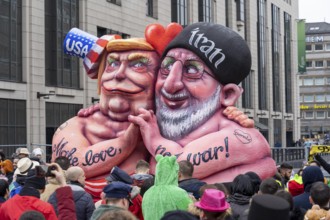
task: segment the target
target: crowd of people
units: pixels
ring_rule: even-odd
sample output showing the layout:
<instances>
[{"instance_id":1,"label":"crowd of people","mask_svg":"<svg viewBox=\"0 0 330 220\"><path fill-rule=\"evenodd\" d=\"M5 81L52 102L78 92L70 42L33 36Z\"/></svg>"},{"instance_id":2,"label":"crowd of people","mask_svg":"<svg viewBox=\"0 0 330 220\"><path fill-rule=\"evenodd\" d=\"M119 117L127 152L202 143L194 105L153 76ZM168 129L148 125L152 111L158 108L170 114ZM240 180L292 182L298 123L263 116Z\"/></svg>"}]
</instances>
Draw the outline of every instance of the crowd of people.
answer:
<instances>
[{"instance_id":1,"label":"crowd of people","mask_svg":"<svg viewBox=\"0 0 330 220\"><path fill-rule=\"evenodd\" d=\"M271 178L266 178L275 173L275 163L271 157L267 140L255 129L250 129L252 120L243 115L236 117L225 116L225 107L232 107L243 91L238 85L251 71L251 54L245 41L238 34L223 26L209 23L197 23L187 27L157 54L154 48L144 39L115 40L107 42L107 54L102 55L103 62L86 71L98 80L100 92L100 104L82 116L71 119L58 129L53 138L52 164L43 163L42 149L34 149L32 154L25 148L17 149L17 156L11 160L1 153L0 208L0 219L18 220L37 219L62 219L95 220L108 219L127 220L192 219L225 220L236 219L258 220L321 219L330 219L328 212L330 195L328 186L318 165L322 165L327 171L330 166L319 156L291 179L292 165L284 163L280 166L277 174ZM128 83L119 88L113 86L127 78ZM211 156L211 146L222 144L226 147L214 148L214 156ZM221 178L231 180L234 175L232 182L216 182ZM251 150L242 153L242 146ZM145 158L149 158L152 163L150 167ZM225 160L217 159L220 154L224 156ZM160 150L158 146L168 146ZM70 156L65 152L75 152ZM152 176L150 168L155 169Z\"/></svg>"},{"instance_id":2,"label":"crowd of people","mask_svg":"<svg viewBox=\"0 0 330 220\"><path fill-rule=\"evenodd\" d=\"M43 169L34 153L33 157L26 148L17 150L18 161L14 167L13 163L16 157L8 159L4 154L0 153L1 158L0 201L0 219L37 219L72 219L85 220L116 219L131 220L144 219L148 220L163 219L213 219L222 220L239 219L256 220L260 219L299 220L330 219L329 203L330 197L330 190L328 183L321 170L321 166L329 172L330 165L319 155L315 155L315 160L310 162L293 175L293 167L287 163L281 163L275 176L263 180L253 171L237 175L232 182L228 182L209 184L194 177L194 165L185 160L177 162L176 156L156 156L157 163L155 175L150 174L149 163L143 160L137 161L135 172L130 175L116 165L106 178L108 184L103 188L99 201L94 201L91 195L85 191L85 175L84 170L76 166L71 166L68 158L62 156L55 159L55 163L47 164L47 170Z\"/></svg>"}]
</instances>

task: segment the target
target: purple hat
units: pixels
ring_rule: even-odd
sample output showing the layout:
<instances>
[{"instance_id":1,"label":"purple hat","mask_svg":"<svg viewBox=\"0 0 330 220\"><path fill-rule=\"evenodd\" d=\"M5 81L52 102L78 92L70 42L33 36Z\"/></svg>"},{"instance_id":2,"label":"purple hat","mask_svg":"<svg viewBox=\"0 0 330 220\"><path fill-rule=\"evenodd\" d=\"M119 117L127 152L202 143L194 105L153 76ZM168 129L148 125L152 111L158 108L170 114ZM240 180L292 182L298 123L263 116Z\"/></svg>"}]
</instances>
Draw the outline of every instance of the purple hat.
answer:
<instances>
[{"instance_id":1,"label":"purple hat","mask_svg":"<svg viewBox=\"0 0 330 220\"><path fill-rule=\"evenodd\" d=\"M206 189L200 201L195 203L195 206L203 210L213 212L223 212L229 208L230 207L229 203L226 202L225 194L222 191L214 189Z\"/></svg>"}]
</instances>

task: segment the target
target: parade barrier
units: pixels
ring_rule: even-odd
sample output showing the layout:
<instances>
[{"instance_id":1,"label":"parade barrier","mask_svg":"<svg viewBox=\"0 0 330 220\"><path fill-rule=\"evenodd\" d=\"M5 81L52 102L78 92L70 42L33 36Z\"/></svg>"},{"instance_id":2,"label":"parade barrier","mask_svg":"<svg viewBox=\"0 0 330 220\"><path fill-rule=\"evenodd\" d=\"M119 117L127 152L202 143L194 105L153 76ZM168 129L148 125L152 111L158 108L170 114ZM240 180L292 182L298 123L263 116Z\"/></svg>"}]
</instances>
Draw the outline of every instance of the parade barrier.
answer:
<instances>
[{"instance_id":1,"label":"parade barrier","mask_svg":"<svg viewBox=\"0 0 330 220\"><path fill-rule=\"evenodd\" d=\"M279 165L284 162L288 162L294 166L296 168L301 167L304 161L306 161L305 156L305 151L306 149L302 147L287 147L283 148L271 148L272 156L272 157L275 161L277 165Z\"/></svg>"}]
</instances>

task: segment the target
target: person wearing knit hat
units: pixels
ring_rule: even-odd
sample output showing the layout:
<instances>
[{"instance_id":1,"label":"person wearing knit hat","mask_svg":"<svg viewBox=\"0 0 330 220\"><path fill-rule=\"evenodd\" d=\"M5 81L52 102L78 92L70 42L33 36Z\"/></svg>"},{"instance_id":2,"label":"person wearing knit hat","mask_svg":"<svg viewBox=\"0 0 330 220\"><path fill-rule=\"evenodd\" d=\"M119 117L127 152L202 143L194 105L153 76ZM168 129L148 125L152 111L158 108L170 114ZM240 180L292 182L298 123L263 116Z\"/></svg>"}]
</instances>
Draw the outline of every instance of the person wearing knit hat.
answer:
<instances>
[{"instance_id":1,"label":"person wearing knit hat","mask_svg":"<svg viewBox=\"0 0 330 220\"><path fill-rule=\"evenodd\" d=\"M12 198L6 201L0 208L0 219L4 219L13 220L19 219L24 212L28 210L33 210L41 212L45 218L45 219L50 220L57 220L56 214L52 206L48 203L40 200L40 194L45 188L46 181L45 178L45 171L39 166L37 166L33 169L29 170L26 179L24 187L21 189L20 193L16 195Z\"/></svg>"},{"instance_id":2,"label":"person wearing knit hat","mask_svg":"<svg viewBox=\"0 0 330 220\"><path fill-rule=\"evenodd\" d=\"M35 148L35 150L34 148L32 152L33 156L40 158L42 158L43 154L44 154L42 149L40 148Z\"/></svg>"},{"instance_id":3,"label":"person wearing knit hat","mask_svg":"<svg viewBox=\"0 0 330 220\"><path fill-rule=\"evenodd\" d=\"M295 173L293 178L288 181L288 190L293 197L302 194L304 191L304 187L302 179L302 175L303 169L301 169L296 173Z\"/></svg>"},{"instance_id":4,"label":"person wearing knit hat","mask_svg":"<svg viewBox=\"0 0 330 220\"><path fill-rule=\"evenodd\" d=\"M164 155L176 155L178 160L188 160L195 166L194 177L206 182L230 182L239 174L253 170L261 179L273 176L276 171L276 164L272 158L268 142L258 130L244 127L231 120L232 116L225 117L226 108L234 105L244 90L237 85L249 75L251 68L251 53L246 41L236 32L219 24L199 22L187 26L171 41L164 51L155 88L156 112L146 109L139 109L139 116L129 115L129 121L139 126L145 145L153 157L160 153ZM247 122L252 121L245 115L241 115L236 118L246 118Z\"/></svg>"},{"instance_id":5,"label":"person wearing knit hat","mask_svg":"<svg viewBox=\"0 0 330 220\"><path fill-rule=\"evenodd\" d=\"M160 219L166 212L176 210L187 210L189 205L192 201L186 191L178 187L178 176L179 166L176 160L176 156L168 156L156 155L157 166L156 164L155 184L144 194L142 205L143 215L145 220L149 220Z\"/></svg>"},{"instance_id":6,"label":"person wearing knit hat","mask_svg":"<svg viewBox=\"0 0 330 220\"><path fill-rule=\"evenodd\" d=\"M249 220L266 220L264 219L271 220L290 220L289 216L290 206L288 202L282 198L273 195L265 194L263 195L255 195L252 199L251 205L249 210L248 219Z\"/></svg>"},{"instance_id":7,"label":"person wearing knit hat","mask_svg":"<svg viewBox=\"0 0 330 220\"><path fill-rule=\"evenodd\" d=\"M23 187L19 194L22 196L27 195L35 196L39 198L40 198L40 194L44 191L46 183L45 172L42 168L41 166L37 166L33 169L29 170Z\"/></svg>"},{"instance_id":8,"label":"person wearing knit hat","mask_svg":"<svg viewBox=\"0 0 330 220\"><path fill-rule=\"evenodd\" d=\"M310 209L312 206L309 199L310 195L310 191L313 184L313 183L318 182L322 182L324 181L324 177L322 172L320 168L316 166L307 166L303 171L302 175L302 179L304 187L304 192L301 194L294 197L293 196L294 206L302 208L306 210Z\"/></svg>"}]
</instances>

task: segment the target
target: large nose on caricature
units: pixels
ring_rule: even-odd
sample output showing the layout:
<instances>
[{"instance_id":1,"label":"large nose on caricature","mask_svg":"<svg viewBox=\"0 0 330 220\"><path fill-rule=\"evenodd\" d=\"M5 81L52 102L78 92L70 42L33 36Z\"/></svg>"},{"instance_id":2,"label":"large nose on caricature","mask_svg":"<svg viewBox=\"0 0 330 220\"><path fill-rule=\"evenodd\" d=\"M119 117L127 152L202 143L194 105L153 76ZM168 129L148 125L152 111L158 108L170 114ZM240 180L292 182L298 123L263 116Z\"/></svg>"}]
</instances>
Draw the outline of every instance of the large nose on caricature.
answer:
<instances>
[{"instance_id":1,"label":"large nose on caricature","mask_svg":"<svg viewBox=\"0 0 330 220\"><path fill-rule=\"evenodd\" d=\"M184 85L182 81L183 80L182 76L182 63L180 62L175 62L169 74L166 79L164 84L164 88L166 91L167 92L173 94L183 89Z\"/></svg>"},{"instance_id":2,"label":"large nose on caricature","mask_svg":"<svg viewBox=\"0 0 330 220\"><path fill-rule=\"evenodd\" d=\"M126 77L126 72L127 64L123 63L122 63L117 71L116 73L115 71L114 79L118 80L120 81L125 79Z\"/></svg>"}]
</instances>

